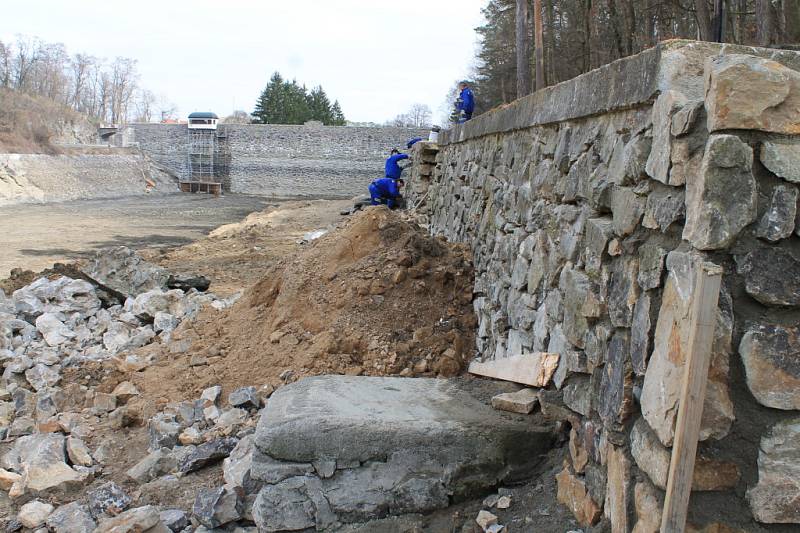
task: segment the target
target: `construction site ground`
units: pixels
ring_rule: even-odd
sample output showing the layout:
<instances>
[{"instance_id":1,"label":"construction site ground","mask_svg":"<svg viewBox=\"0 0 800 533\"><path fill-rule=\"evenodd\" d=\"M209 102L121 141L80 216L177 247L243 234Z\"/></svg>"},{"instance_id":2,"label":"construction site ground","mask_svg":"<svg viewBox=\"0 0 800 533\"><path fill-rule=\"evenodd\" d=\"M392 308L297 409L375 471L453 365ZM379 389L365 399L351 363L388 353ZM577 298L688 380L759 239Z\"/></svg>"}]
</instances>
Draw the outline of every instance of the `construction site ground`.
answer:
<instances>
[{"instance_id":1,"label":"construction site ground","mask_svg":"<svg viewBox=\"0 0 800 533\"><path fill-rule=\"evenodd\" d=\"M198 273L212 280L211 291L224 297L243 290L241 303L220 316L204 312L192 325L175 330L174 341L191 340L191 348L184 353L161 353L157 364L133 375L109 364L86 365L65 372L65 379L108 393L121 381L132 380L143 395L133 404L141 422L119 431L100 424L88 440L92 449L102 448L107 455L103 476L94 483L113 481L129 491L138 505L153 504L190 510L198 488L219 486L223 473L219 464L184 478L169 478L140 487L124 475L147 454L147 419L169 402L195 399L203 388L221 383L226 394L238 386L275 384L302 376L330 372L368 375L453 376L472 381L479 390L481 381L463 373L473 345L471 316L471 278L452 283L468 255L466 249L438 248L438 240L429 238L412 223L382 216L360 217L348 226L340 212L352 202L327 200L271 202L254 197L228 196L217 199L201 195L174 196L27 206L2 210L0 222L11 245L0 260L0 285L7 294L36 278L34 273L59 261L80 258L108 245L125 244L137 250L146 259L177 273ZM528 484L501 489L513 503L506 510L490 509L510 531L569 531L579 527L569 512L556 502L555 478L567 449L565 445L544 458L538 476ZM480 531L474 520L480 510L489 508L479 498L424 517L404 519L396 531ZM395 338L402 351L392 344L393 314L403 313L422 293L433 311L407 314L403 319L408 338ZM270 281L279 278L284 286L278 292L298 301L287 315ZM420 358L420 353L439 353L439 345L453 342L465 352ZM346 228L309 245L309 232L342 226ZM326 327L325 306L337 310L339 335ZM0 520L13 518L12 505L0 491ZM426 345L411 338L429 322L435 323ZM414 264L425 264L425 274L403 267L406 252L413 255ZM321 305L304 316L305 301L321 298ZM379 288L385 268L392 271L390 287ZM9 279L1 280L13 267L28 270ZM431 313L439 312L452 318L435 320ZM360 353L357 360L335 352ZM258 320L262 330L248 335ZM305 280L318 285L304 289Z\"/></svg>"}]
</instances>

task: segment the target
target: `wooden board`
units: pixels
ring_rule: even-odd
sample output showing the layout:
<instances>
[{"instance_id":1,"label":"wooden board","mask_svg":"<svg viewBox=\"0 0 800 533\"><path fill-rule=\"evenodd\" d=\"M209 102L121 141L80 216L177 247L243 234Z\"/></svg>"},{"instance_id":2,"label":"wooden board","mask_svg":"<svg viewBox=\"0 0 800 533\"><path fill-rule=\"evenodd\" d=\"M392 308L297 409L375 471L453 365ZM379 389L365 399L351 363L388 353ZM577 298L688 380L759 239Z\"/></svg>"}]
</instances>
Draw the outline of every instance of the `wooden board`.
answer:
<instances>
[{"instance_id":1,"label":"wooden board","mask_svg":"<svg viewBox=\"0 0 800 533\"><path fill-rule=\"evenodd\" d=\"M679 406L661 526L661 533L682 533L685 529L688 505L690 496L698 441L701 428L701 422L713 342L722 272L721 267L708 263L699 264L694 294L689 335L689 348L686 358Z\"/></svg>"},{"instance_id":2,"label":"wooden board","mask_svg":"<svg viewBox=\"0 0 800 533\"><path fill-rule=\"evenodd\" d=\"M469 367L468 371L473 374L538 387L545 387L550 381L558 365L560 356L556 353L536 352L537 353L526 354L488 361L484 363L472 362Z\"/></svg>"}]
</instances>

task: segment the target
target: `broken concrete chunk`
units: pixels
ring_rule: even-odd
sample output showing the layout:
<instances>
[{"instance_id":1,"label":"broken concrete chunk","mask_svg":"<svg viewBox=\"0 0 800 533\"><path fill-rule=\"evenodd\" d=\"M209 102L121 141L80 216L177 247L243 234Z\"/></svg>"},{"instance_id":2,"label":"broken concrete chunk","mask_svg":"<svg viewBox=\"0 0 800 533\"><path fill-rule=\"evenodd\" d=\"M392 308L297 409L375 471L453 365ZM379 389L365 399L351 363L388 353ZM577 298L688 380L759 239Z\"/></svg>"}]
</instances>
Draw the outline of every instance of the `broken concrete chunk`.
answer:
<instances>
[{"instance_id":1,"label":"broken concrete chunk","mask_svg":"<svg viewBox=\"0 0 800 533\"><path fill-rule=\"evenodd\" d=\"M529 414L534 410L538 401L537 391L534 389L526 388L513 393L503 393L492 397L491 402L493 408L500 410L523 414Z\"/></svg>"},{"instance_id":2,"label":"broken concrete chunk","mask_svg":"<svg viewBox=\"0 0 800 533\"><path fill-rule=\"evenodd\" d=\"M787 134L800 134L800 73L772 60L744 54L725 54L707 58L705 65L705 103L709 131L737 129L750 129Z\"/></svg>"}]
</instances>

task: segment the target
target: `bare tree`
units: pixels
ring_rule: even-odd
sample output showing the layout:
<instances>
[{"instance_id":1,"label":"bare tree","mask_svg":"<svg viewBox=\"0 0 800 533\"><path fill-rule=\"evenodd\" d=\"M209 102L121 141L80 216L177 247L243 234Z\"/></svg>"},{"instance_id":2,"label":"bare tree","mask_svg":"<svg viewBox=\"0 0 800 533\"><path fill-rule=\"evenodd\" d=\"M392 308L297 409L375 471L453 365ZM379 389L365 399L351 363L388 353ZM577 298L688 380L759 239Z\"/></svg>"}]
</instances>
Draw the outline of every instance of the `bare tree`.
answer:
<instances>
[{"instance_id":1,"label":"bare tree","mask_svg":"<svg viewBox=\"0 0 800 533\"><path fill-rule=\"evenodd\" d=\"M424 127L430 126L432 114L430 107L424 104L417 103L413 104L406 115L408 118L409 127L423 128Z\"/></svg>"},{"instance_id":2,"label":"bare tree","mask_svg":"<svg viewBox=\"0 0 800 533\"><path fill-rule=\"evenodd\" d=\"M222 122L226 124L249 124L252 122L252 118L250 114L246 111L242 110L235 110L232 114L224 118Z\"/></svg>"},{"instance_id":3,"label":"bare tree","mask_svg":"<svg viewBox=\"0 0 800 533\"><path fill-rule=\"evenodd\" d=\"M142 89L138 91L135 105L136 109L136 114L134 118L135 122L151 122L153 117L153 110L156 99L155 95L149 90Z\"/></svg>"}]
</instances>

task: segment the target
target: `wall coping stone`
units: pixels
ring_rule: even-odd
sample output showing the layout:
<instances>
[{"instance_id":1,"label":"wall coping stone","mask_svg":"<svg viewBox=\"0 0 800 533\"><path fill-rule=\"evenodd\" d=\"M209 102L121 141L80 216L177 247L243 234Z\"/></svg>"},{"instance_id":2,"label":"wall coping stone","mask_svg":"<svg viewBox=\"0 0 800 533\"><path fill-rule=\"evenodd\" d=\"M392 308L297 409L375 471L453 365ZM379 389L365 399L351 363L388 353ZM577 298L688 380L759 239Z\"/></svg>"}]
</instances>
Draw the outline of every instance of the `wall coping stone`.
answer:
<instances>
[{"instance_id":1,"label":"wall coping stone","mask_svg":"<svg viewBox=\"0 0 800 533\"><path fill-rule=\"evenodd\" d=\"M678 39L663 42L638 54L617 60L574 78L546 88L485 113L440 134L440 144L445 145L462 142L487 135L506 132L633 108L652 103L657 96L668 88L682 92L690 99L702 101L704 89L703 69L706 58L719 55L748 54L771 59L800 72L800 53L792 50L763 48Z\"/></svg>"}]
</instances>

